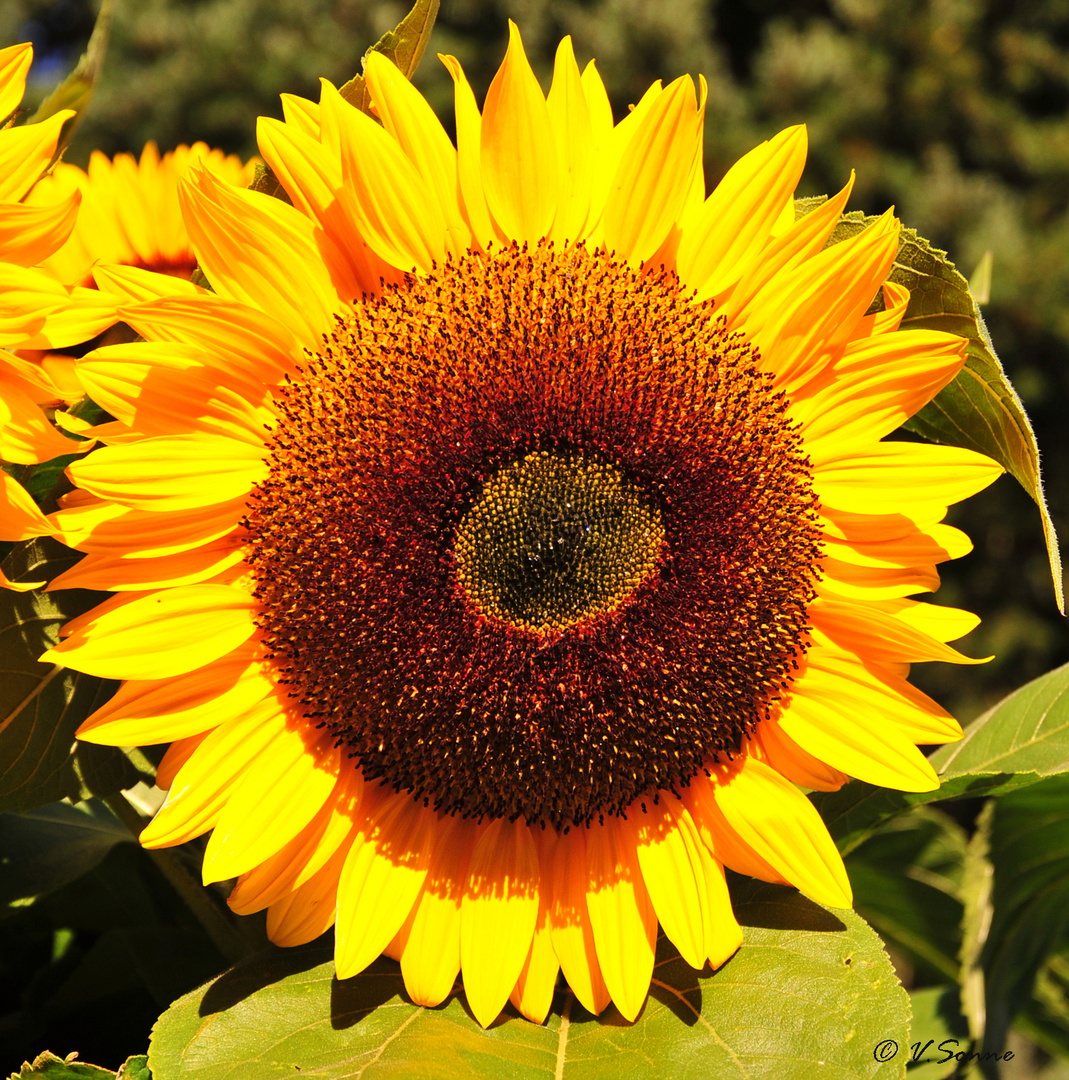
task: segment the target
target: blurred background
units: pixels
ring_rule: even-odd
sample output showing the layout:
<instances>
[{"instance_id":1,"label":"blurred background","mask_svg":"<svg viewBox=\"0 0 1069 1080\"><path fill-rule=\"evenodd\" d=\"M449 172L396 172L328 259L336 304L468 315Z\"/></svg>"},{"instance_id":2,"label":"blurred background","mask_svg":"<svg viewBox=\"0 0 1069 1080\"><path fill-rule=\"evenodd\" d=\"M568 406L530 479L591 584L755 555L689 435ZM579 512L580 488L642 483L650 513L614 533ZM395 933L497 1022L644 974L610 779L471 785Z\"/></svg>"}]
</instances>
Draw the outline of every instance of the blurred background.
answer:
<instances>
[{"instance_id":1,"label":"blurred background","mask_svg":"<svg viewBox=\"0 0 1069 1080\"><path fill-rule=\"evenodd\" d=\"M902 221L945 250L967 278L986 250L993 253L993 282L984 314L1000 356L1036 427L1053 521L1069 537L1069 103L1069 0L442 0L437 29L415 81L452 131L452 84L434 52L453 53L461 60L480 99L504 53L509 17L518 23L534 68L547 89L556 43L570 33L581 65L595 56L619 119L654 79L701 72L709 81L705 167L710 188L739 155L788 124L807 123L811 153L800 195L835 192L857 170L852 208L878 214L893 204ZM105 72L67 158L84 166L92 149L139 154L148 138L165 150L197 139L244 156L255 154L254 119L261 114L281 117L279 92L317 98L320 75L340 84L358 70L362 52L402 17L408 4L362 0L117 0ZM1006 478L950 515L976 542L974 554L946 567L939 601L977 611L985 623L962 644L967 653L997 658L979 669L919 664L915 680L967 722L1016 687L1069 659L1069 632L1054 603L1038 513L1014 480ZM93 28L93 0L4 0L0 5L0 46L32 39L37 54L26 103L32 109L76 63ZM164 887L146 871L124 877L135 850L124 844L101 866L99 889L121 894L124 903L166 904ZM57 1052L80 1049L88 1060L108 1024L92 1009L72 1028L72 1002L63 1021L70 1038ZM146 1033L158 1009L146 997L142 1016L126 1018ZM93 896L83 892L53 902L83 909ZM187 985L219 969L209 954ZM160 987L164 1005L176 988Z\"/></svg>"}]
</instances>

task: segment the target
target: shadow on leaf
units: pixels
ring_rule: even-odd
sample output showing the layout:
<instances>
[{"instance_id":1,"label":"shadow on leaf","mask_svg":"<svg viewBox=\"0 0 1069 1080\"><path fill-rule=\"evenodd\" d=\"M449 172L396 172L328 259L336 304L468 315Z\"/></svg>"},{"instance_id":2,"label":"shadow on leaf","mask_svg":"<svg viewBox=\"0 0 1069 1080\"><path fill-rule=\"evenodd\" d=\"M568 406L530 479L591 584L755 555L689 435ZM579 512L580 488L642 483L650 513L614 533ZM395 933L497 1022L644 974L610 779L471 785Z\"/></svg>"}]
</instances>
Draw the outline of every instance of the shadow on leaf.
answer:
<instances>
[{"instance_id":1,"label":"shadow on leaf","mask_svg":"<svg viewBox=\"0 0 1069 1080\"><path fill-rule=\"evenodd\" d=\"M286 978L331 963L333 955L333 944L327 946L317 945L302 948L274 949L242 962L225 972L208 987L201 1001L199 1013L202 1017L226 1011L252 995Z\"/></svg>"}]
</instances>

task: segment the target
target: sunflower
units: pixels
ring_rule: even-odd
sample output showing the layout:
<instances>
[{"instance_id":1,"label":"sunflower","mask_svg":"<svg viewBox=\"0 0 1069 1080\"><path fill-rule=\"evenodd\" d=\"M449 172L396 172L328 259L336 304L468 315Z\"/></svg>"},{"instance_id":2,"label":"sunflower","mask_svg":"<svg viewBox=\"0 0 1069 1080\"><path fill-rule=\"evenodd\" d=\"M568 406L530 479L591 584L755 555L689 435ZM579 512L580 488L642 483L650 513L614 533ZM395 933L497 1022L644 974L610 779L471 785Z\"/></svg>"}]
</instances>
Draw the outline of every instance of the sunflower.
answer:
<instances>
[{"instance_id":1,"label":"sunflower","mask_svg":"<svg viewBox=\"0 0 1069 1080\"><path fill-rule=\"evenodd\" d=\"M24 200L55 157L64 123L75 114L65 109L41 122L16 127L13 123L22 99L33 55L30 43L0 49L0 125L0 186L0 346L36 345L49 340L60 343L79 334L90 337L105 324L114 304L85 296L86 290L67 290L34 266L61 247L74 227L81 197L75 193L30 205ZM0 460L16 465L34 465L77 448L49 423L37 403L56 398L59 392L46 372L35 364L0 347ZM20 483L0 469L0 540L21 540L51 532L51 527ZM0 585L11 586L1 573Z\"/></svg>"},{"instance_id":2,"label":"sunflower","mask_svg":"<svg viewBox=\"0 0 1069 1080\"><path fill-rule=\"evenodd\" d=\"M381 126L324 83L320 103L285 98L285 121L260 120L259 147L293 205L192 173L179 195L192 247L215 292L132 299L120 314L147 340L102 348L80 361L81 379L116 422L95 432L106 445L68 467L76 489L52 522L85 559L50 585L114 590L115 596L65 626L65 639L43 658L124 684L79 730L81 739L117 745L169 743L157 780L170 794L140 840L153 848L207 835L205 883L237 878L229 903L239 914L267 909L268 935L281 946L308 942L334 926L337 977L355 976L382 952L398 960L412 1000L437 1005L459 976L476 1020L487 1026L509 1001L534 1022L548 1015L559 971L585 1008L637 1017L650 987L658 925L693 967L722 966L742 942L723 868L795 886L821 904L849 906L852 893L838 852L803 789L835 790L850 777L909 791L934 790L938 778L917 746L957 739L960 726L904 678L912 661L972 662L947 644L976 625L972 614L911 599L937 586L936 563L966 553L969 539L942 522L947 506L986 486L1001 469L964 449L882 441L959 372L966 342L944 333L898 329L908 293L887 281L899 230L889 213L853 239L825 247L851 186L796 221L792 196L807 154L804 128L786 130L741 158L706 199L701 160L705 81L656 84L618 125L593 63L581 73L565 38L544 97L513 25L507 54L480 111L458 62L442 57L455 82L456 148L420 95L385 57L371 53L365 73Z\"/></svg>"},{"instance_id":3,"label":"sunflower","mask_svg":"<svg viewBox=\"0 0 1069 1080\"><path fill-rule=\"evenodd\" d=\"M204 166L224 182L244 187L252 180L253 163L243 164L239 158L198 142L191 146L181 145L161 156L156 143L146 143L139 160L123 152L111 159L99 151L92 152L87 171L62 162L33 189L30 202L50 202L78 191L83 199L80 214L66 243L42 264L65 284L93 285L91 266L96 262L143 268L188 279L197 265L178 205L178 182L191 167Z\"/></svg>"}]
</instances>

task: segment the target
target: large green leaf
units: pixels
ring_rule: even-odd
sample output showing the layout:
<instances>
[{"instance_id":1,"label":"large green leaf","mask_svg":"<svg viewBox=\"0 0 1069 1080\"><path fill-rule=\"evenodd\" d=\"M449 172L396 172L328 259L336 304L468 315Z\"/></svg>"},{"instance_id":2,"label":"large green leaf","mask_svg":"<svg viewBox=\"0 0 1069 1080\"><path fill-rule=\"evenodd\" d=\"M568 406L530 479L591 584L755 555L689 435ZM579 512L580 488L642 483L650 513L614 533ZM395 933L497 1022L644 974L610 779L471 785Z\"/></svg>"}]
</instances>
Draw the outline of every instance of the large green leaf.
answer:
<instances>
[{"instance_id":1,"label":"large green leaf","mask_svg":"<svg viewBox=\"0 0 1069 1080\"><path fill-rule=\"evenodd\" d=\"M2 659L0 686L0 812L29 810L66 797L77 800L90 794L105 795L137 783L138 775L116 748L75 747L74 732L82 721L112 695L115 684L79 674L55 665L38 663L37 657L56 642L59 627L68 619L92 607L102 596L82 590L18 593L0 590L0 655ZM50 579L81 557L49 539L31 541L17 547L3 563L9 579L22 582Z\"/></svg>"},{"instance_id":2,"label":"large green leaf","mask_svg":"<svg viewBox=\"0 0 1069 1080\"><path fill-rule=\"evenodd\" d=\"M22 814L0 814L0 905L49 893L73 881L100 863L116 843L133 841L130 832L99 799L75 805L56 803Z\"/></svg>"},{"instance_id":3,"label":"large green leaf","mask_svg":"<svg viewBox=\"0 0 1069 1080\"><path fill-rule=\"evenodd\" d=\"M1061 565L1055 530L1045 502L1039 464L1039 454L1033 430L1018 396L1005 374L967 282L947 256L910 229L902 229L898 252L888 279L910 289L910 300L901 327L944 331L968 339L966 363L958 377L904 425L918 435L935 442L971 449L992 457L1020 482L1040 510L1058 608L1065 613ZM846 214L831 237L833 242L858 234L873 220L859 211Z\"/></svg>"},{"instance_id":4,"label":"large green leaf","mask_svg":"<svg viewBox=\"0 0 1069 1080\"><path fill-rule=\"evenodd\" d=\"M931 807L918 807L891 820L845 860L853 890L855 910L873 926L899 957L904 957L923 980L956 981L962 907L959 897L966 846L964 830L947 815Z\"/></svg>"},{"instance_id":5,"label":"large green leaf","mask_svg":"<svg viewBox=\"0 0 1069 1080\"><path fill-rule=\"evenodd\" d=\"M1031 997L1036 976L1051 955L1066 944L1069 927L1069 774L1048 779L1025 790L1010 794L994 802L989 854L994 871L992 899L993 915L982 958L985 975L988 1044L1000 1046L1016 1014Z\"/></svg>"},{"instance_id":6,"label":"large green leaf","mask_svg":"<svg viewBox=\"0 0 1069 1080\"><path fill-rule=\"evenodd\" d=\"M415 1006L406 998L397 963L381 958L366 973L340 983L334 979L329 947L317 946L274 952L243 964L177 1002L158 1020L150 1046L149 1061L155 1080L273 1080L311 1073L324 1080L413 1076L577 1080L611 1077L692 1079L818 1075L843 1080L902 1077L905 1058L882 1063L873 1055L877 1044L889 1039L906 1046L908 1001L874 932L852 911L825 911L788 889L746 881L735 890L735 908L745 927L746 943L720 971L710 975L695 972L661 941L649 1000L635 1025L626 1024L612 1008L599 1019L588 1015L562 987L548 1021L542 1027L518 1018L511 1010L485 1032L474 1022L459 995L434 1010Z\"/></svg>"},{"instance_id":7,"label":"large green leaf","mask_svg":"<svg viewBox=\"0 0 1069 1080\"><path fill-rule=\"evenodd\" d=\"M940 775L941 785L936 791L911 794L893 791L854 781L833 793L818 793L811 796L842 852L849 852L864 840L880 823L909 806L941 800L1005 793L1036 783L1044 777L1069 772L1069 665L1064 665L1023 686L969 725L962 741L939 748L930 759Z\"/></svg>"}]
</instances>

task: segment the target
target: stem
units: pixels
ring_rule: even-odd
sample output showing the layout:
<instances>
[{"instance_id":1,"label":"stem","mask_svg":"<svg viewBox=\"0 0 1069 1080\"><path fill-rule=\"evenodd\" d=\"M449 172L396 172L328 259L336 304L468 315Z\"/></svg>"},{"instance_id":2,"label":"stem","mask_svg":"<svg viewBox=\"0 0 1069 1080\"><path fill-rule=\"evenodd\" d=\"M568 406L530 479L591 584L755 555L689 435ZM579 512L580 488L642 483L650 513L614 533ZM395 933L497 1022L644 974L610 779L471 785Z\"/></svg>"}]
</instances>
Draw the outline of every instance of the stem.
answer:
<instances>
[{"instance_id":1,"label":"stem","mask_svg":"<svg viewBox=\"0 0 1069 1080\"><path fill-rule=\"evenodd\" d=\"M231 963L235 963L253 954L258 950L252 939L241 934L210 894L194 877L175 854L170 851L143 849L175 890L223 956ZM104 801L136 839L147 824L121 792L104 797Z\"/></svg>"}]
</instances>

